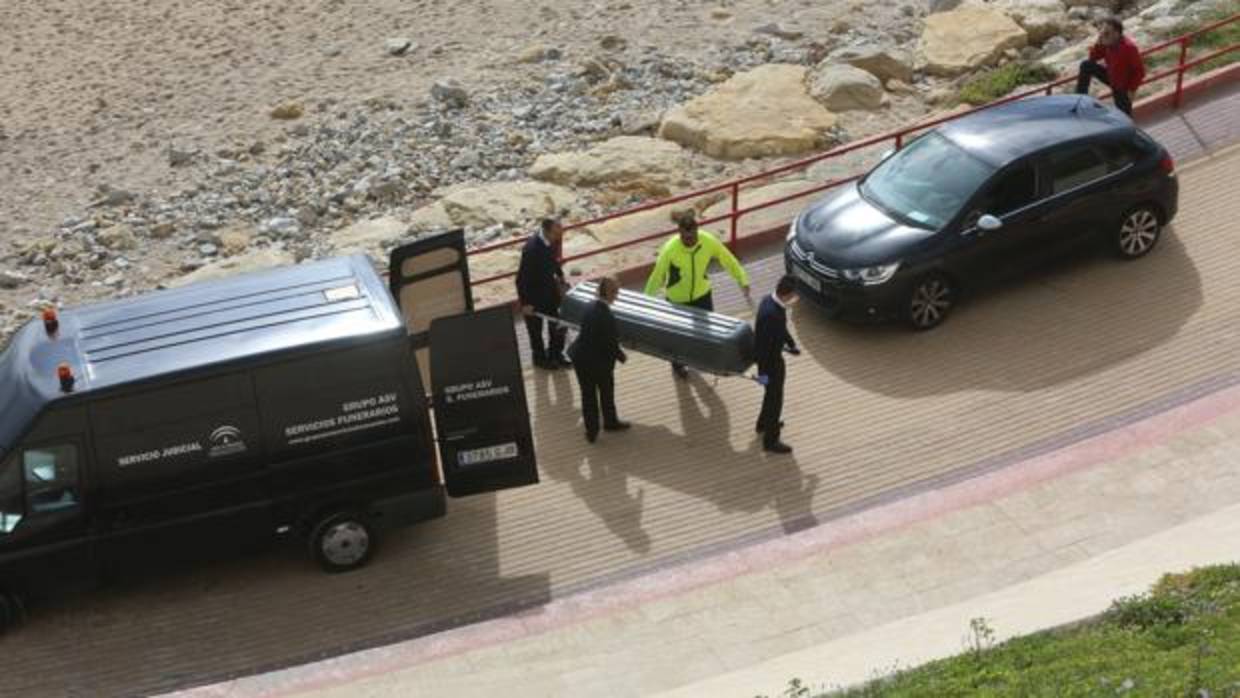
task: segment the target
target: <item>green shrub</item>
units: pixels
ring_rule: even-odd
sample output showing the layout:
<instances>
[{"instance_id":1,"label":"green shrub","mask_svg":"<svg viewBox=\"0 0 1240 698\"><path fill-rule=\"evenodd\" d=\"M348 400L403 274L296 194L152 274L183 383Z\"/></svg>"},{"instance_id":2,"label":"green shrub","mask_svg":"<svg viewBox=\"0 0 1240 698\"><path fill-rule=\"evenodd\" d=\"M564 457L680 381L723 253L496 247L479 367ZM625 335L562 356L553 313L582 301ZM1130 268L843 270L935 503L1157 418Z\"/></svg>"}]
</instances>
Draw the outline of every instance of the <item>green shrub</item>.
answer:
<instances>
[{"instance_id":1,"label":"green shrub","mask_svg":"<svg viewBox=\"0 0 1240 698\"><path fill-rule=\"evenodd\" d=\"M853 698L906 698L1054 696L1058 698L1091 698L1109 695L1144 696L1201 696L1240 698L1240 565L1219 565L1163 576L1147 593L1118 600L1101 616L1076 624L992 644L987 624L972 622L959 656L892 673L868 684L818 696Z\"/></svg>"},{"instance_id":2,"label":"green shrub","mask_svg":"<svg viewBox=\"0 0 1240 698\"><path fill-rule=\"evenodd\" d=\"M1192 615L1188 604L1184 599L1174 596L1162 596L1149 594L1120 598L1114 602L1108 613L1109 619L1121 628L1143 632L1155 629L1183 625Z\"/></svg>"},{"instance_id":3,"label":"green shrub","mask_svg":"<svg viewBox=\"0 0 1240 698\"><path fill-rule=\"evenodd\" d=\"M983 73L970 79L962 88L959 95L959 101L973 105L979 105L991 102L1007 95L1017 88L1026 85L1042 84L1054 80L1057 76L1055 69L1039 62L1016 61Z\"/></svg>"}]
</instances>

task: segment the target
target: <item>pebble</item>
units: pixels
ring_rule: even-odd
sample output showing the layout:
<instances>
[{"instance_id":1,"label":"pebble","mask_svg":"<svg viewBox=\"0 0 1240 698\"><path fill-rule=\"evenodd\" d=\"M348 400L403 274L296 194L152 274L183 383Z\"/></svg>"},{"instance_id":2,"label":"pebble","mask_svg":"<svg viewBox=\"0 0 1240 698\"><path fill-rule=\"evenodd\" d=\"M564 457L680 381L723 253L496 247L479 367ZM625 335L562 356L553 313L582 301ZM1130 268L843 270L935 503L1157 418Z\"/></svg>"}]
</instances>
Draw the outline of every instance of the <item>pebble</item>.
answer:
<instances>
[{"instance_id":1,"label":"pebble","mask_svg":"<svg viewBox=\"0 0 1240 698\"><path fill-rule=\"evenodd\" d=\"M431 88L431 97L454 108L463 108L469 105L469 94L463 86L458 82L452 79L436 81Z\"/></svg>"},{"instance_id":2,"label":"pebble","mask_svg":"<svg viewBox=\"0 0 1240 698\"><path fill-rule=\"evenodd\" d=\"M402 56L414 48L414 43L410 38L391 38L386 41L384 47L385 51L392 56Z\"/></svg>"},{"instance_id":3,"label":"pebble","mask_svg":"<svg viewBox=\"0 0 1240 698\"><path fill-rule=\"evenodd\" d=\"M0 288L11 290L19 288L23 286L29 282L29 277L17 272L8 270L0 271Z\"/></svg>"}]
</instances>

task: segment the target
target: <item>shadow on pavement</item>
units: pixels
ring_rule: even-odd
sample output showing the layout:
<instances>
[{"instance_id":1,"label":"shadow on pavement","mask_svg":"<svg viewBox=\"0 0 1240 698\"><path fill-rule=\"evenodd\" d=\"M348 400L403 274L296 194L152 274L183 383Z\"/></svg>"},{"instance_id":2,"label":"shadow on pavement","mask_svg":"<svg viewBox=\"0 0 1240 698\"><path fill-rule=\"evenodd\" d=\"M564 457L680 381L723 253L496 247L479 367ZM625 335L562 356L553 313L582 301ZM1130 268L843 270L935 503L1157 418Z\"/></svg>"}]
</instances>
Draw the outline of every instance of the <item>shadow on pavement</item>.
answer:
<instances>
[{"instance_id":1,"label":"shadow on pavement","mask_svg":"<svg viewBox=\"0 0 1240 698\"><path fill-rule=\"evenodd\" d=\"M323 574L299 545L116 585L97 592L68 597L34 608L28 625L0 638L0 696L122 696L155 694L268 671L412 638L542 605L550 600L549 574L503 577L500 568L495 495L450 501L447 518L396 531L383 538L372 562L362 570L340 575Z\"/></svg>"},{"instance_id":2,"label":"shadow on pavement","mask_svg":"<svg viewBox=\"0 0 1240 698\"><path fill-rule=\"evenodd\" d=\"M809 303L800 304L792 320L809 356L827 371L849 383L872 392L897 397L921 397L969 390L1034 391L1092 374L1145 353L1174 338L1203 302L1200 276L1182 244L1169 227L1158 248L1142 259L1124 263L1089 251L1044 266L1012 282L982 291L960 304L942 326L927 332L914 332L897 323L864 327L828 320Z\"/></svg>"},{"instance_id":3,"label":"shadow on pavement","mask_svg":"<svg viewBox=\"0 0 1240 698\"><path fill-rule=\"evenodd\" d=\"M603 433L595 444L588 444L583 437L575 454L542 459L543 471L551 478L569 483L577 497L633 552L645 554L651 549L651 537L642 524L645 484L658 485L713 504L721 511L753 513L769 507L777 513L783 530L791 533L817 524L811 508L818 481L817 475L806 476L793 457L767 457L761 450L760 439L756 433L744 449L735 449L731 441L731 423L727 408L710 382L693 372L687 381L675 380L677 405L684 435L665 425L633 423L631 430L619 434ZM540 429L581 429L572 397L577 385L565 372L537 377L534 391ZM666 455L683 454L684 468L670 467ZM702 463L715 464L710 477L702 477ZM635 417L625 414L623 403L617 407L622 418Z\"/></svg>"}]
</instances>

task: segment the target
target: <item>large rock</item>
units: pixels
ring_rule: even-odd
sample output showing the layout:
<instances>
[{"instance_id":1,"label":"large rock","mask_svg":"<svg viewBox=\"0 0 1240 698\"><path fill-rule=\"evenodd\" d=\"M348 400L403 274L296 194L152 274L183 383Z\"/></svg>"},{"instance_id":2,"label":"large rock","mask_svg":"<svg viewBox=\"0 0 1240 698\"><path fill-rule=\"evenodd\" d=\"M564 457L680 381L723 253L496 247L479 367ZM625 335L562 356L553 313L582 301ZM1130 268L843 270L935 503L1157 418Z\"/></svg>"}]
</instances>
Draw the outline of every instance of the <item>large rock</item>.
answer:
<instances>
[{"instance_id":1,"label":"large rock","mask_svg":"<svg viewBox=\"0 0 1240 698\"><path fill-rule=\"evenodd\" d=\"M871 110L882 106L885 96L882 84L877 76L851 65L841 65L820 65L812 74L810 84L810 94L828 109L834 112L853 110Z\"/></svg>"},{"instance_id":2,"label":"large rock","mask_svg":"<svg viewBox=\"0 0 1240 698\"><path fill-rule=\"evenodd\" d=\"M404 236L409 229L409 224L389 215L376 218L358 221L331 234L331 243L336 254L344 254L363 253L379 259L385 258L388 244Z\"/></svg>"},{"instance_id":3,"label":"large rock","mask_svg":"<svg viewBox=\"0 0 1240 698\"><path fill-rule=\"evenodd\" d=\"M677 143L648 137L620 136L600 143L584 151L541 155L528 172L536 180L571 186L602 187L625 191L636 191L656 196L668 195L672 190L688 186L686 174L691 164L687 153Z\"/></svg>"},{"instance_id":4,"label":"large rock","mask_svg":"<svg viewBox=\"0 0 1240 698\"><path fill-rule=\"evenodd\" d=\"M907 56L898 51L885 49L874 45L861 45L842 49L832 54L829 60L833 63L845 63L873 74L881 81L885 82L892 79L907 83L913 82L913 69Z\"/></svg>"},{"instance_id":5,"label":"large rock","mask_svg":"<svg viewBox=\"0 0 1240 698\"><path fill-rule=\"evenodd\" d=\"M457 189L443 198L442 203L444 211L455 225L479 228L500 224L509 225L521 225L532 219L575 209L578 203L577 197L572 190L555 184L529 181L516 181L485 184Z\"/></svg>"},{"instance_id":6,"label":"large rock","mask_svg":"<svg viewBox=\"0 0 1240 698\"><path fill-rule=\"evenodd\" d=\"M894 148L892 143L883 143L852 151L835 157L822 160L809 167L804 174L805 178L816 183L826 183L864 174L881 162L883 153Z\"/></svg>"},{"instance_id":7,"label":"large rock","mask_svg":"<svg viewBox=\"0 0 1240 698\"><path fill-rule=\"evenodd\" d=\"M1010 17L1027 32L1029 44L1040 46L1051 38L1071 28L1073 24L1070 20L1061 0L997 0L991 4L994 8L1002 11Z\"/></svg>"},{"instance_id":8,"label":"large rock","mask_svg":"<svg viewBox=\"0 0 1240 698\"><path fill-rule=\"evenodd\" d=\"M668 112L660 126L659 136L714 157L730 160L800 154L821 148L830 141L829 132L837 118L809 95L805 83L806 67L772 63L735 75L709 92Z\"/></svg>"},{"instance_id":9,"label":"large rock","mask_svg":"<svg viewBox=\"0 0 1240 698\"><path fill-rule=\"evenodd\" d=\"M414 232L445 231L454 227L453 221L445 209L442 201L437 201L417 209L410 217L407 223L407 229Z\"/></svg>"},{"instance_id":10,"label":"large rock","mask_svg":"<svg viewBox=\"0 0 1240 698\"><path fill-rule=\"evenodd\" d=\"M801 197L744 215L738 221L738 237L743 237L789 224L799 212L822 194L809 194ZM759 187L741 190L739 198L739 208L742 210L806 192L814 188L818 183L803 179L794 179L774 183ZM732 204L729 200L716 204L705 211L700 218L705 219L730 214ZM725 238L731 232L728 220L712 226Z\"/></svg>"},{"instance_id":11,"label":"large rock","mask_svg":"<svg viewBox=\"0 0 1240 698\"><path fill-rule=\"evenodd\" d=\"M993 64L1008 49L1024 47L1028 41L1027 32L1013 20L1001 12L979 7L966 7L927 17L921 41L921 48L925 61L927 72L941 76L954 76Z\"/></svg>"},{"instance_id":12,"label":"large rock","mask_svg":"<svg viewBox=\"0 0 1240 698\"><path fill-rule=\"evenodd\" d=\"M297 261L292 253L281 249L268 248L233 257L223 259L204 266L188 274L169 280L166 285L172 287L179 287L199 282L223 278L247 272L276 267L292 265Z\"/></svg>"}]
</instances>

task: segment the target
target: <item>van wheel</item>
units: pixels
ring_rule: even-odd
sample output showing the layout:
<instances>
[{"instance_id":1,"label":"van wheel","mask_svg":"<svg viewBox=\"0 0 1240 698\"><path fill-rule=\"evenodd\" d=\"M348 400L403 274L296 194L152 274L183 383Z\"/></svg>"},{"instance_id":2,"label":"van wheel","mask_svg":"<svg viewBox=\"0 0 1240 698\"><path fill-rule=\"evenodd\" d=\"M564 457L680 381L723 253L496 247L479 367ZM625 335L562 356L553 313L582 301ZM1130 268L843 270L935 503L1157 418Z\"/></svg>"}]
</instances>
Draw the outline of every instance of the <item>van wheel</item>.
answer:
<instances>
[{"instance_id":1,"label":"van wheel","mask_svg":"<svg viewBox=\"0 0 1240 698\"><path fill-rule=\"evenodd\" d=\"M310 539L311 553L325 571L333 573L343 572L359 568L365 565L372 553L375 541L372 528L364 516L354 511L346 511L337 513L324 517L314 529Z\"/></svg>"},{"instance_id":2,"label":"van wheel","mask_svg":"<svg viewBox=\"0 0 1240 698\"><path fill-rule=\"evenodd\" d=\"M19 625L25 619L25 610L24 605L20 597L15 594L0 592L0 634Z\"/></svg>"}]
</instances>

